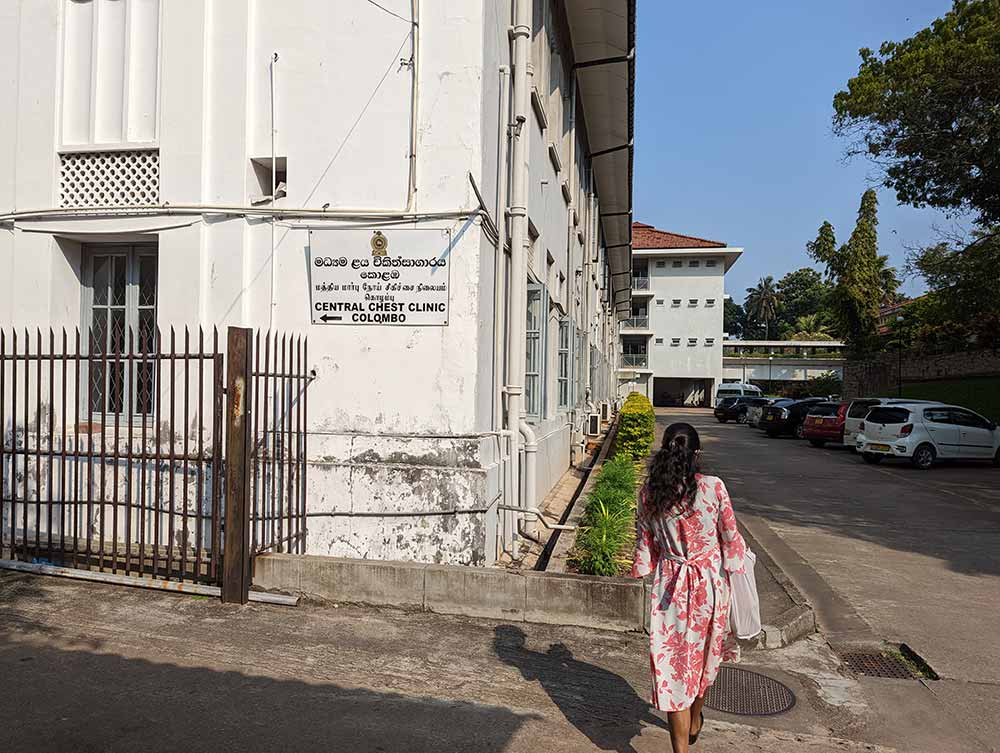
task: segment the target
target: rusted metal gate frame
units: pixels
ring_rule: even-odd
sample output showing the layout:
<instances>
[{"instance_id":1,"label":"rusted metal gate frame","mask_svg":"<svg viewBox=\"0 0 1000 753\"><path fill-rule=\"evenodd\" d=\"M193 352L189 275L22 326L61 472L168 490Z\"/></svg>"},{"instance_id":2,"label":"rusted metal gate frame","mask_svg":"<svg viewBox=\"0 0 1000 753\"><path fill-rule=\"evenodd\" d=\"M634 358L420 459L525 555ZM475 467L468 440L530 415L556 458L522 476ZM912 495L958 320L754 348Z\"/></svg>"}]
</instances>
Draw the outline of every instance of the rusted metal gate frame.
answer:
<instances>
[{"instance_id":1,"label":"rusted metal gate frame","mask_svg":"<svg viewBox=\"0 0 1000 753\"><path fill-rule=\"evenodd\" d=\"M84 577L102 575L115 582L144 581L172 589L222 593L224 601L248 601L253 556L266 551L306 551L307 388L315 374L306 373L307 339L265 334L261 368L260 332L254 340L250 329L230 328L228 360L220 349L217 329L207 350L204 330L197 330L197 351L192 350L190 332L185 328L181 353L172 327L168 353L157 328L153 347L136 349L137 335L129 329L127 350L120 341L115 353L82 348L79 329L71 340L64 329L58 350L54 331L50 329L46 353L41 330L36 330L34 353L30 334L0 332L0 497L9 463L9 499L0 500L0 547L1 567ZM138 366L153 380L152 394L135 426L137 392L131 385ZM102 384L99 444L96 438L90 371L100 369ZM109 408L109 367L113 368L123 393L111 412ZM197 437L191 438L192 371L197 379ZM169 447L165 452L159 433L165 410L169 410ZM183 400L183 439L175 439L177 399ZM43 424L43 376L48 376L48 422ZM194 510L189 512L189 480L192 468L196 477ZM205 435L208 404L211 408L211 446L206 449ZM168 408L161 387L164 370L169 376ZM34 541L29 537L28 511L34 505ZM29 493L29 467L35 465L35 495ZM174 484L178 473L185 479L179 501ZM34 421L29 420L32 376L34 380ZM161 516L167 521L167 542L160 541ZM119 535L119 511L124 511L124 542ZM96 543L90 525L100 516ZM188 546L190 524L195 528L194 547ZM178 518L182 545L174 546ZM119 500L119 471L126 490ZM111 531L106 530L107 509L112 514ZM224 536L224 531L240 531L242 535ZM58 537L53 532L58 507ZM106 494L110 471L111 499ZM18 468L24 471L19 490ZM88 533L81 537L81 519ZM11 419L9 447L6 427ZM161 483L169 484L165 499ZM229 388L222 387L228 371ZM66 396L72 384L73 401Z\"/></svg>"}]
</instances>

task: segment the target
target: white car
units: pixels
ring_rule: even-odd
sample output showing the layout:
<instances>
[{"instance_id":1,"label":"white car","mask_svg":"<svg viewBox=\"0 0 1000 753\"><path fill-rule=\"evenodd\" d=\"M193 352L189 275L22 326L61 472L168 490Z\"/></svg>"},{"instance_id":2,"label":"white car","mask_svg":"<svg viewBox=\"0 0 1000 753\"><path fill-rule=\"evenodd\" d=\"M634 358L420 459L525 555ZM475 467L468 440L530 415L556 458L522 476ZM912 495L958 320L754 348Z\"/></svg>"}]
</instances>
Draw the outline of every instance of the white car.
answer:
<instances>
[{"instance_id":1,"label":"white car","mask_svg":"<svg viewBox=\"0 0 1000 753\"><path fill-rule=\"evenodd\" d=\"M877 397L856 399L851 401L845 418L843 443L846 447L855 448L857 439L861 425L869 411L876 406L880 405L903 404L941 404L934 401L914 400L910 399Z\"/></svg>"},{"instance_id":2,"label":"white car","mask_svg":"<svg viewBox=\"0 0 1000 753\"><path fill-rule=\"evenodd\" d=\"M897 403L874 406L865 417L856 440L856 448L866 462L876 464L888 457L907 458L917 469L928 470L938 460L957 459L992 460L995 465L1000 465L1000 429L995 422L963 407L940 404L914 403Z\"/></svg>"},{"instance_id":3,"label":"white car","mask_svg":"<svg viewBox=\"0 0 1000 753\"><path fill-rule=\"evenodd\" d=\"M717 407L726 397L762 397L762 391L756 385L740 383L724 383L719 385L716 391L715 407Z\"/></svg>"}]
</instances>

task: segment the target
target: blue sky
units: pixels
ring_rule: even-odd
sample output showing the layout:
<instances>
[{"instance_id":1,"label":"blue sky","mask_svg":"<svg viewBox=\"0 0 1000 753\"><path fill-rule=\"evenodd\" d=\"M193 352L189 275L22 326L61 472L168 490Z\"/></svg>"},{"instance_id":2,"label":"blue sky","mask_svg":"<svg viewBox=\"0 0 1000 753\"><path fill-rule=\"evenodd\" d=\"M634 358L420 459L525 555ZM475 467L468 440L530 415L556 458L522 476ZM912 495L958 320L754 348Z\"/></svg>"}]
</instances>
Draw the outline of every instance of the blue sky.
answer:
<instances>
[{"instance_id":1,"label":"blue sky","mask_svg":"<svg viewBox=\"0 0 1000 753\"><path fill-rule=\"evenodd\" d=\"M874 176L873 166L861 159L844 164L844 142L831 134L832 98L857 70L861 46L876 48L885 40L903 40L949 10L950 0L764 0L754 3L721 0L711 3L684 3L673 0L639 0L637 22L638 54L634 207L636 219L666 230L724 241L746 251L727 276L726 289L739 303L747 288L764 275L778 277L810 262L804 250L824 219L833 223L840 243L852 232L860 197ZM907 246L937 239L933 227L951 228L956 222L939 212L897 205L894 193L880 188L880 248L901 268ZM919 279L906 281L904 292L913 295L922 289Z\"/></svg>"}]
</instances>

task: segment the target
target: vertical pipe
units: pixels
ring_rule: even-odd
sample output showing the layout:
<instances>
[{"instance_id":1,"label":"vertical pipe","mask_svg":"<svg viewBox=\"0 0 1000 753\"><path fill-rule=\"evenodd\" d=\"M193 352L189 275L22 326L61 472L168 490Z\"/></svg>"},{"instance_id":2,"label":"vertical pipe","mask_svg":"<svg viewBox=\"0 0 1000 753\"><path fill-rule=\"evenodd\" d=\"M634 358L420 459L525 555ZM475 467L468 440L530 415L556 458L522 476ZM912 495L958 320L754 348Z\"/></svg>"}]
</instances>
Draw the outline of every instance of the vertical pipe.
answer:
<instances>
[{"instance_id":1,"label":"vertical pipe","mask_svg":"<svg viewBox=\"0 0 1000 753\"><path fill-rule=\"evenodd\" d=\"M61 412L62 420L61 424L60 471L60 545L59 550L60 554L59 565L65 565L66 551L65 531L66 523L66 505L67 497L66 493L67 433L67 373L68 369L67 354L67 335L64 327L62 333L61 384ZM0 402L2 402L2 388L0 388ZM4 425L1 417L0 418L0 428ZM0 530L2 530L2 523L0 523Z\"/></svg>"},{"instance_id":2,"label":"vertical pipe","mask_svg":"<svg viewBox=\"0 0 1000 753\"><path fill-rule=\"evenodd\" d=\"M526 273L525 256L528 239L527 192L528 170L528 144L530 131L528 127L528 69L530 56L531 20L531 0L515 0L512 40L513 47L514 107L510 216L511 220L511 276L508 303L507 392L507 428L510 433L512 490L520 490L520 476L518 465L525 362L524 338L526 287Z\"/></svg>"},{"instance_id":3,"label":"vertical pipe","mask_svg":"<svg viewBox=\"0 0 1000 753\"><path fill-rule=\"evenodd\" d=\"M54 443L55 398L54 389L55 343L54 332L50 326L49 351L48 359L49 367L49 396L48 411L49 419L47 471L47 556L52 562L53 550L53 510L54 502L53 491L54 473L53 464L55 455Z\"/></svg>"},{"instance_id":4,"label":"vertical pipe","mask_svg":"<svg viewBox=\"0 0 1000 753\"><path fill-rule=\"evenodd\" d=\"M12 438L11 455L11 551L10 556L12 560L16 560L16 533L17 465L17 341L17 332L15 328L12 332L12 352L11 356L12 370L12 406L11 415L12 427L11 434Z\"/></svg>"},{"instance_id":5,"label":"vertical pipe","mask_svg":"<svg viewBox=\"0 0 1000 753\"><path fill-rule=\"evenodd\" d=\"M259 433L260 403L260 331L258 330L255 336L252 408L253 433L251 455L251 488L252 500L251 523L251 550L255 552L259 551L259 541L261 534L261 518L260 505L261 501L260 472L260 437Z\"/></svg>"},{"instance_id":6,"label":"vertical pipe","mask_svg":"<svg viewBox=\"0 0 1000 753\"><path fill-rule=\"evenodd\" d=\"M271 332L265 333L263 389L264 399L263 405L262 422L264 455L262 467L261 508L262 512L261 523L261 541L262 547L268 546L273 540L273 519L269 516L271 498L268 487L268 480L271 469L271 451L268 424L269 420L270 356Z\"/></svg>"},{"instance_id":7,"label":"vertical pipe","mask_svg":"<svg viewBox=\"0 0 1000 753\"><path fill-rule=\"evenodd\" d=\"M293 552L297 551L299 538L302 531L302 518L300 514L301 504L300 493L301 468L302 460L301 446L302 428L302 400L306 386L305 382L300 379L302 375L302 337L298 336L296 344L296 351L295 386L298 392L296 396L295 436L295 488L294 495L290 494L294 499L295 529L295 540L290 542L289 551ZM295 544L295 550L290 544Z\"/></svg>"},{"instance_id":8,"label":"vertical pipe","mask_svg":"<svg viewBox=\"0 0 1000 753\"><path fill-rule=\"evenodd\" d=\"M30 383L30 335L26 327L24 335L25 355L23 425L24 436L23 441L23 450L24 460L22 498L22 546L24 557L28 557L28 545L29 467L30 462L29 445L29 425Z\"/></svg>"},{"instance_id":9,"label":"vertical pipe","mask_svg":"<svg viewBox=\"0 0 1000 753\"><path fill-rule=\"evenodd\" d=\"M276 154L275 137L276 133L275 124L275 64L278 59L278 52L273 52L269 66L270 116L271 179L271 191L270 195L272 208L276 205ZM269 318L269 329L274 327L274 321L276 302L276 249L275 226L276 217L273 213L270 218L270 243L271 247L270 264L270 295Z\"/></svg>"},{"instance_id":10,"label":"vertical pipe","mask_svg":"<svg viewBox=\"0 0 1000 753\"><path fill-rule=\"evenodd\" d=\"M132 570L132 529L134 496L132 490L133 474L133 417L135 413L135 391L136 387L134 351L135 345L134 336L136 332L129 326L128 331L128 347L125 372L128 378L123 378L123 387L127 389L128 401L126 415L126 432L125 493L125 517L124 521L125 541L125 574L130 574Z\"/></svg>"},{"instance_id":11,"label":"vertical pipe","mask_svg":"<svg viewBox=\"0 0 1000 753\"><path fill-rule=\"evenodd\" d=\"M276 499L277 529L276 550L280 552L284 550L285 522L285 504L284 495L285 481L288 469L287 464L287 438L285 432L285 418L288 411L288 381L286 376L287 335L283 335L281 341L281 362L279 375L276 379L276 394L279 390L281 397L280 408L277 399L275 400L278 456L277 470L279 477L276 487Z\"/></svg>"}]
</instances>

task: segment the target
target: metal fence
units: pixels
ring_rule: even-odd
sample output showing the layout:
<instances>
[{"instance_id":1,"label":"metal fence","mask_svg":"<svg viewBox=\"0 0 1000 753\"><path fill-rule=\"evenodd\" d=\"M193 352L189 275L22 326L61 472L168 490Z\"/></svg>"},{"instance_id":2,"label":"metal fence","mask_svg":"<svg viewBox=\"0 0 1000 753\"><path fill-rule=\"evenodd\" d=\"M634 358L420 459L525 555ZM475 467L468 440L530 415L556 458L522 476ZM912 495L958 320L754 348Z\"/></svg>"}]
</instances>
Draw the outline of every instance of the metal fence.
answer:
<instances>
[{"instance_id":1,"label":"metal fence","mask_svg":"<svg viewBox=\"0 0 1000 753\"><path fill-rule=\"evenodd\" d=\"M222 495L224 359L216 333L184 331L179 338L172 327L166 341L157 328L135 331L120 324L88 331L82 341L80 333L0 332L0 556L6 559L161 579L216 584L220 580Z\"/></svg>"}]
</instances>

